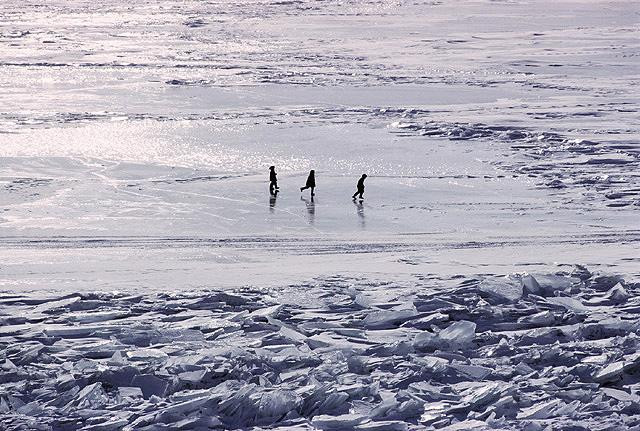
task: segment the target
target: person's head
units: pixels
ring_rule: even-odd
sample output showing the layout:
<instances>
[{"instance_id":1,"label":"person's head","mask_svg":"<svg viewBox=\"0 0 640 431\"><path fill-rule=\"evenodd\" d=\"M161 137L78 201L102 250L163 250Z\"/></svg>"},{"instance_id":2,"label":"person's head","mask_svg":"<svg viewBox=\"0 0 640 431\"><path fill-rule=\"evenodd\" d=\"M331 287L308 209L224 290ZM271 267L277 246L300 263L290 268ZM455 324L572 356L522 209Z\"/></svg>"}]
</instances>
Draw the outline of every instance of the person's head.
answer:
<instances>
[{"instance_id":1,"label":"person's head","mask_svg":"<svg viewBox=\"0 0 640 431\"><path fill-rule=\"evenodd\" d=\"M362 174L362 178L367 178L367 175L366 174Z\"/></svg>"},{"instance_id":2,"label":"person's head","mask_svg":"<svg viewBox=\"0 0 640 431\"><path fill-rule=\"evenodd\" d=\"M270 165L269 170L274 170L275 168L275 166L271 166Z\"/></svg>"},{"instance_id":3,"label":"person's head","mask_svg":"<svg viewBox=\"0 0 640 431\"><path fill-rule=\"evenodd\" d=\"M310 174L315 174L315 171L314 170L310 170Z\"/></svg>"}]
</instances>

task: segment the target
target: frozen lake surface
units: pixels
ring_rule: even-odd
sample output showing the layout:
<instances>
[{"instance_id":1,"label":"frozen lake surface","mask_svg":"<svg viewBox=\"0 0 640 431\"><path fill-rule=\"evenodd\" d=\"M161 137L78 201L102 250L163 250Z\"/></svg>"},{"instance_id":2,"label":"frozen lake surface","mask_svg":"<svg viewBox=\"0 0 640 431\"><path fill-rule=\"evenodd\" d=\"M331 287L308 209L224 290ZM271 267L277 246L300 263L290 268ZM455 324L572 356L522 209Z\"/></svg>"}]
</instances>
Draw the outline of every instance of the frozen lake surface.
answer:
<instances>
[{"instance_id":1,"label":"frozen lake surface","mask_svg":"<svg viewBox=\"0 0 640 431\"><path fill-rule=\"evenodd\" d=\"M0 424L7 429L194 429L280 426L289 429L631 429L640 426L637 296L640 273L640 69L639 6L633 1L294 1L22 2L5 0L0 8L0 359ZM268 193L268 166L276 165L281 191L275 198ZM298 192L311 168L316 170L316 196ZM361 173L368 173L364 202L350 200Z\"/></svg>"}]
</instances>

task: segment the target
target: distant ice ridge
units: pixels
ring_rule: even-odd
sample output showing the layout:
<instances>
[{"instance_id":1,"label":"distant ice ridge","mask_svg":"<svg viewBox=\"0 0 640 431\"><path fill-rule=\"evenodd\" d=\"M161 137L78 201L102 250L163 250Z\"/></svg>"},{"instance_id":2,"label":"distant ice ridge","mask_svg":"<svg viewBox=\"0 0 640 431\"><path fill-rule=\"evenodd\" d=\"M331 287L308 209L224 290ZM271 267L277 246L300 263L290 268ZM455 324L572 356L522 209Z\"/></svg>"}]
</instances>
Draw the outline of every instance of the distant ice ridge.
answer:
<instances>
[{"instance_id":1,"label":"distant ice ridge","mask_svg":"<svg viewBox=\"0 0 640 431\"><path fill-rule=\"evenodd\" d=\"M406 121L395 121L388 126L399 136L436 136L456 140L488 139L509 144L514 156L523 155L524 159L507 158L494 162L516 173L540 179L539 186L558 190L565 189L570 190L572 196L575 189L583 189L594 194L591 199L602 200L610 207L640 206L640 194L638 187L640 178L637 174L639 163L640 142L632 140L623 140L597 141L570 137L556 132L539 131L523 127L465 123L445 123L433 121L410 121L411 113Z\"/></svg>"},{"instance_id":2,"label":"distant ice ridge","mask_svg":"<svg viewBox=\"0 0 640 431\"><path fill-rule=\"evenodd\" d=\"M441 429L450 430L637 429L640 425L640 360L639 343L640 285L616 276L596 275L579 266L573 273L525 274L457 280L450 288L418 289L361 284L335 276L312 285L261 291L253 289L166 294L79 293L53 298L4 293L0 300L0 425L1 429L86 430L243 429L257 427L309 430L380 430ZM308 301L300 306L293 296L303 290Z\"/></svg>"}]
</instances>

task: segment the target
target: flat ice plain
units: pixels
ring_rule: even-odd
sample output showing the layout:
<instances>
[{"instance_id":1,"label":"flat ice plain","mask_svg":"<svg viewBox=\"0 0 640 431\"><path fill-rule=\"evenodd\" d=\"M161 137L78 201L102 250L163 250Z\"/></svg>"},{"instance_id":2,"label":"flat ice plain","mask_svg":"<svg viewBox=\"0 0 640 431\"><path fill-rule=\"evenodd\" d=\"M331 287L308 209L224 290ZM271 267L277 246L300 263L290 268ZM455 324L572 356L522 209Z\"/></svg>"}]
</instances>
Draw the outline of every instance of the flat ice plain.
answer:
<instances>
[{"instance_id":1,"label":"flat ice plain","mask_svg":"<svg viewBox=\"0 0 640 431\"><path fill-rule=\"evenodd\" d=\"M640 430L640 128L639 105L640 7L633 1L286 1L28 2L4 0L0 12L0 429L79 430L273 429L322 430ZM316 199L298 192L309 169L317 170ZM268 165L277 165L281 194L268 196ZM368 173L364 203L350 201L361 173Z\"/></svg>"}]
</instances>

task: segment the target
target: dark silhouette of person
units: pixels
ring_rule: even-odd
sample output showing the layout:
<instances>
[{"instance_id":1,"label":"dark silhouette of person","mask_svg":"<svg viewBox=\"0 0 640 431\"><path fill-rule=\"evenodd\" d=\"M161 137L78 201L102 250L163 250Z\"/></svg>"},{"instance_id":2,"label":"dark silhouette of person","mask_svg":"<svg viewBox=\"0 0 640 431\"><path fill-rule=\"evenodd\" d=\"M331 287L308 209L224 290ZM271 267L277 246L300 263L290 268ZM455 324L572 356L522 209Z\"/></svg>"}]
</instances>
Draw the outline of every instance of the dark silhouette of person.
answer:
<instances>
[{"instance_id":1,"label":"dark silhouette of person","mask_svg":"<svg viewBox=\"0 0 640 431\"><path fill-rule=\"evenodd\" d=\"M270 183L269 188L271 194L276 194L279 190L279 188L277 184L277 175L275 171L275 166L270 166L269 168L270 174L269 179Z\"/></svg>"},{"instance_id":2,"label":"dark silhouette of person","mask_svg":"<svg viewBox=\"0 0 640 431\"><path fill-rule=\"evenodd\" d=\"M307 178L305 187L301 187L300 190L301 192L309 188L311 189L311 196L314 196L314 190L316 185L315 180L315 171L311 170Z\"/></svg>"},{"instance_id":3,"label":"dark silhouette of person","mask_svg":"<svg viewBox=\"0 0 640 431\"><path fill-rule=\"evenodd\" d=\"M359 195L359 199L363 199L363 195L365 187L364 182L368 175L364 174L363 174L357 183L357 189L356 193L354 193L352 197L355 201L357 195Z\"/></svg>"}]
</instances>

